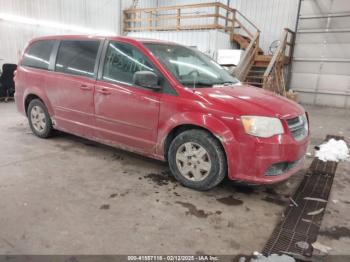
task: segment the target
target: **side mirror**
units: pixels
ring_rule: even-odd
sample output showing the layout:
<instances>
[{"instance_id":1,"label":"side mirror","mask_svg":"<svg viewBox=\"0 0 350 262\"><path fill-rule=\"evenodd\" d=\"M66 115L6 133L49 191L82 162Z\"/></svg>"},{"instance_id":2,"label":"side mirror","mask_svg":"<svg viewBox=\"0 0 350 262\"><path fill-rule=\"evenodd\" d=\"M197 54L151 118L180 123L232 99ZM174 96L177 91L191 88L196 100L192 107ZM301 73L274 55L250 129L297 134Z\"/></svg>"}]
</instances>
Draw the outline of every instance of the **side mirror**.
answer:
<instances>
[{"instance_id":1,"label":"side mirror","mask_svg":"<svg viewBox=\"0 0 350 262\"><path fill-rule=\"evenodd\" d=\"M142 87L149 88L155 90L160 90L161 88L158 84L158 77L154 72L148 71L137 71L139 72L135 72L133 76L133 80L134 84Z\"/></svg>"}]
</instances>

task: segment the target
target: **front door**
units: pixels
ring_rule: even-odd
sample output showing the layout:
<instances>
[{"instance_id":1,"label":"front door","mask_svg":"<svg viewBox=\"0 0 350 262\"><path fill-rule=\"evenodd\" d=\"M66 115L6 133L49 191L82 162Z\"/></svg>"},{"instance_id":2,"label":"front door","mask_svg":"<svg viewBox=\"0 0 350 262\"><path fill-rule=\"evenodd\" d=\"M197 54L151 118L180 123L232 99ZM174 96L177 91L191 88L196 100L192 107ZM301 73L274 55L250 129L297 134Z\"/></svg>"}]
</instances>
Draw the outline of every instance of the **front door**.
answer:
<instances>
[{"instance_id":1,"label":"front door","mask_svg":"<svg viewBox=\"0 0 350 262\"><path fill-rule=\"evenodd\" d=\"M133 76L136 71L152 71L157 73L157 71L148 58L143 55L135 46L126 43L110 41L108 45L103 65L103 72L95 87L95 112L96 124L100 138L113 144L116 144L122 148L125 147L130 150L134 150L138 152L151 153L155 151L155 146L157 138L158 122L161 92L137 86L133 84Z\"/></svg>"}]
</instances>

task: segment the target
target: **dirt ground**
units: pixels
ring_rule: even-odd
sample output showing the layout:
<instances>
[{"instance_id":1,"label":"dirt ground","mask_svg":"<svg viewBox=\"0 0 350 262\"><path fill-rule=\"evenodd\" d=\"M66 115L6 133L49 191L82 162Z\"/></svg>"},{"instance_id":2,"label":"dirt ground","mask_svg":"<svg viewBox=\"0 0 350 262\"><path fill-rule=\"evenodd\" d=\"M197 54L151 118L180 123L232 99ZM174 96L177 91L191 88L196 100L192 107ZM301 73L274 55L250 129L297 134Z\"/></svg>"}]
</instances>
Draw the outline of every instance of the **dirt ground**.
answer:
<instances>
[{"instance_id":1,"label":"dirt ground","mask_svg":"<svg viewBox=\"0 0 350 262\"><path fill-rule=\"evenodd\" d=\"M227 180L216 188L207 192L198 192L181 186L169 176L166 164L62 133L47 140L38 139L31 133L25 118L17 113L13 103L0 103L0 254L205 254L251 254L254 250L261 251L276 224L279 220L290 196L302 178L305 171L300 172L284 183L268 187L250 187L238 185ZM350 254L350 162L343 162L338 167L331 195L318 240L322 244L332 247L331 254ZM309 152L325 138L326 134L345 135L350 142L350 112L340 109L306 106L311 116L312 142ZM308 165L313 159L307 158Z\"/></svg>"}]
</instances>

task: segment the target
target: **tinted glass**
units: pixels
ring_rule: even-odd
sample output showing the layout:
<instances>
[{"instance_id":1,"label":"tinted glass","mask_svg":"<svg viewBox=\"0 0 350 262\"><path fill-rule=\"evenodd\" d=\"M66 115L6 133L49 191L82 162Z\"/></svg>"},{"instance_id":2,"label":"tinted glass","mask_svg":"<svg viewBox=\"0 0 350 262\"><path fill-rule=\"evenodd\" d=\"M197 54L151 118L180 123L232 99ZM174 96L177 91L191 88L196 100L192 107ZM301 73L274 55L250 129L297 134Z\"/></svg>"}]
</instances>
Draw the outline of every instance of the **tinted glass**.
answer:
<instances>
[{"instance_id":1,"label":"tinted glass","mask_svg":"<svg viewBox=\"0 0 350 262\"><path fill-rule=\"evenodd\" d=\"M48 69L49 67L49 62L52 49L55 41L53 40L49 40L45 41L39 41L32 44L26 52L23 57L22 65L32 67L44 69Z\"/></svg>"},{"instance_id":2,"label":"tinted glass","mask_svg":"<svg viewBox=\"0 0 350 262\"><path fill-rule=\"evenodd\" d=\"M134 47L127 44L114 42L110 42L108 47L104 64L103 76L101 77L105 80L116 82L129 85L133 85L133 76L135 72L140 71L150 71L154 72L158 74L153 66L149 60L139 51Z\"/></svg>"},{"instance_id":3,"label":"tinted glass","mask_svg":"<svg viewBox=\"0 0 350 262\"><path fill-rule=\"evenodd\" d=\"M239 82L236 78L232 77L229 73L218 64L200 51L179 45L159 44L148 43L144 44L152 53L177 79L182 84L189 87L209 87L214 85L227 84L234 84Z\"/></svg>"},{"instance_id":4,"label":"tinted glass","mask_svg":"<svg viewBox=\"0 0 350 262\"><path fill-rule=\"evenodd\" d=\"M76 75L89 76L94 76L95 63L100 43L99 41L70 41L61 41L56 61L55 70L59 72L62 72Z\"/></svg>"}]
</instances>

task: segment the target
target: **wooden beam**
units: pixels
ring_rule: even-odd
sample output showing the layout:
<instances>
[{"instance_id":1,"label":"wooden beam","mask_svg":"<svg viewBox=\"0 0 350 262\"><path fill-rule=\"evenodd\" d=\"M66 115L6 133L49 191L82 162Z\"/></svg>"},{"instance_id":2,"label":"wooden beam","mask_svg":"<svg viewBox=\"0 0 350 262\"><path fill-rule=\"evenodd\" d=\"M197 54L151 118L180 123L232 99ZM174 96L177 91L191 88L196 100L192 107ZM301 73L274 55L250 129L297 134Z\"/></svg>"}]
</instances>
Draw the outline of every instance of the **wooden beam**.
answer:
<instances>
[{"instance_id":1,"label":"wooden beam","mask_svg":"<svg viewBox=\"0 0 350 262\"><path fill-rule=\"evenodd\" d=\"M174 30L178 30L178 27L176 26L155 26L149 27L151 26L147 26L143 27L131 27L125 28L125 31L151 31L158 30L156 31ZM221 25L207 24L203 24L205 25L186 25L188 26L182 25L180 26L179 30L197 30L216 29L225 29L225 27Z\"/></svg>"},{"instance_id":2,"label":"wooden beam","mask_svg":"<svg viewBox=\"0 0 350 262\"><path fill-rule=\"evenodd\" d=\"M178 17L177 13L176 15L158 15L157 17L147 18L138 18L124 19L124 21L129 22L141 22L150 21L148 20L156 21L165 20L174 19L174 20L178 18ZM214 14L203 14L201 15L181 15L180 18L181 20L184 19L206 18L216 17L216 15ZM225 19L225 17L221 15L220 15L217 17L224 19ZM228 19L228 21L233 22L233 20L232 19Z\"/></svg>"},{"instance_id":3,"label":"wooden beam","mask_svg":"<svg viewBox=\"0 0 350 262\"><path fill-rule=\"evenodd\" d=\"M142 12L161 11L171 10L175 10L179 8L184 9L195 9L209 7L213 7L218 5L220 3L213 2L211 3L204 3L196 4L182 5L166 6L155 8L149 8L131 9L126 9L125 12L129 13Z\"/></svg>"},{"instance_id":4,"label":"wooden beam","mask_svg":"<svg viewBox=\"0 0 350 262\"><path fill-rule=\"evenodd\" d=\"M219 17L219 10L220 12L219 7L217 4L215 7L215 14L214 23L217 27L219 24L219 19L218 21Z\"/></svg>"}]
</instances>

